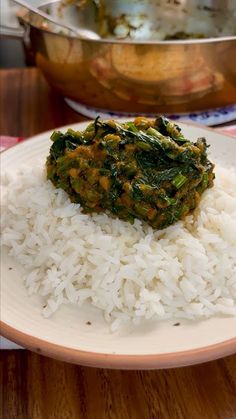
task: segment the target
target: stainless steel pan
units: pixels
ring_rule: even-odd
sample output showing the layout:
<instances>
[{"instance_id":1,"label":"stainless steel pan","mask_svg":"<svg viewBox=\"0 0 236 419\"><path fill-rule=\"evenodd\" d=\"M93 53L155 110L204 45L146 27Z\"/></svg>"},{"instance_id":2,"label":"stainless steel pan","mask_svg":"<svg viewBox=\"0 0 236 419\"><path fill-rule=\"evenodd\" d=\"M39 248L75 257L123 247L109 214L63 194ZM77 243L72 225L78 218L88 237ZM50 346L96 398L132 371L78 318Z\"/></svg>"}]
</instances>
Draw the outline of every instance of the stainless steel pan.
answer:
<instances>
[{"instance_id":1,"label":"stainless steel pan","mask_svg":"<svg viewBox=\"0 0 236 419\"><path fill-rule=\"evenodd\" d=\"M192 111L236 103L236 1L201 0L197 1L186 0L120 1L105 1L105 9L97 20L99 10L88 1L82 9L74 5L66 6L58 16L59 1L55 1L42 5L42 9L60 18L62 22L69 22L74 26L95 31L105 30L106 38L99 40L88 40L75 37L74 34L53 25L34 14L23 13L21 20L27 29L37 65L42 71L49 83L64 96L79 102L102 109L112 109L118 111L147 113ZM162 39L166 34L164 28L172 35L182 27L182 32L203 35L207 38L163 41ZM124 17L127 25L127 15L130 23L123 39L117 39L115 33L117 26L122 25ZM131 23L141 17L146 24L146 33L142 27L135 28ZM113 25L112 29L106 30L111 19Z\"/></svg>"}]
</instances>

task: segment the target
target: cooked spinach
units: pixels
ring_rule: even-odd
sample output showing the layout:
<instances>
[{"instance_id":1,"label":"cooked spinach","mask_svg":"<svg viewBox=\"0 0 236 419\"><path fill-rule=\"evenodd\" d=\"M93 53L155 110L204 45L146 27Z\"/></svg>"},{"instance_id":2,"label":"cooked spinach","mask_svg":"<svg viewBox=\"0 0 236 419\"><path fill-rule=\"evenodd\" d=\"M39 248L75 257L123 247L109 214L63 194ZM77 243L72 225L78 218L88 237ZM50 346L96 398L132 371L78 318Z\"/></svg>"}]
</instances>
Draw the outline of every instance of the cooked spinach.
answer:
<instances>
[{"instance_id":1,"label":"cooked spinach","mask_svg":"<svg viewBox=\"0 0 236 419\"><path fill-rule=\"evenodd\" d=\"M179 126L162 116L158 116L154 121L140 116L133 121L121 123L112 120L103 122L99 117L82 132L76 132L70 129L65 134L55 131L51 138L53 142L47 161L47 175L56 187L63 188L69 195L73 202L79 202L85 212L93 212L109 210L116 216L131 222L136 218L143 219L155 228L163 228L183 217L197 206L200 196L204 190L213 185L214 175L213 171L214 165L207 159L207 146L206 141L203 137L193 143L184 136Z\"/></svg>"}]
</instances>

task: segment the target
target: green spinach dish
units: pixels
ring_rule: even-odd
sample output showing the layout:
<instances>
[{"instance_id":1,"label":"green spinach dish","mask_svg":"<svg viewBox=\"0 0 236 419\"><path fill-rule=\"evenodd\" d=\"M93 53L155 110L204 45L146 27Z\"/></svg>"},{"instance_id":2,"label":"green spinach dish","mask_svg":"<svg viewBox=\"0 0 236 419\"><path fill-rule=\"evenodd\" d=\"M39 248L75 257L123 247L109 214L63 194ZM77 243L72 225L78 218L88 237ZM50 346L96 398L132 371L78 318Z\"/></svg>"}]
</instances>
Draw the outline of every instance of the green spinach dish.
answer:
<instances>
[{"instance_id":1,"label":"green spinach dish","mask_svg":"<svg viewBox=\"0 0 236 419\"><path fill-rule=\"evenodd\" d=\"M154 121L143 117L138 117L132 122L102 121L99 117L82 132L70 129L64 134L55 130L51 137L53 143L46 163L47 171L47 178L58 188L64 189L68 194L72 202L79 203L85 213L100 212L108 211L115 216L127 221L134 222L135 217L145 221L156 229L162 229L183 218L196 208L202 194L207 188L212 187L214 178L214 165L208 160L206 138L198 138L196 142L192 142L183 135L179 126L159 115Z\"/></svg>"}]
</instances>

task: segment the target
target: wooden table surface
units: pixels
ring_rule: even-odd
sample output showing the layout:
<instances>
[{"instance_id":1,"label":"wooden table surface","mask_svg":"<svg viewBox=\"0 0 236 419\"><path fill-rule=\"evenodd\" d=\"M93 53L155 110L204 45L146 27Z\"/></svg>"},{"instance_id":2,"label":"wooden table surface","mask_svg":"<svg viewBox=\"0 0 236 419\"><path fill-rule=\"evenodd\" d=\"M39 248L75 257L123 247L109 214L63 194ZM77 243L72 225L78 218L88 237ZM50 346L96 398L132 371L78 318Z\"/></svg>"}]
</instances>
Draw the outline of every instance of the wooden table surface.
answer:
<instances>
[{"instance_id":1,"label":"wooden table surface","mask_svg":"<svg viewBox=\"0 0 236 419\"><path fill-rule=\"evenodd\" d=\"M1 388L0 417L6 419L145 419L236 419L236 355L216 361L196 366L158 371L116 371L75 366L44 357L25 350L1 351L0 352L1 360ZM77 122L86 119L69 109L62 99L51 91L38 71L33 69L0 70L1 96L0 134L15 136L30 136L61 125Z\"/></svg>"}]
</instances>

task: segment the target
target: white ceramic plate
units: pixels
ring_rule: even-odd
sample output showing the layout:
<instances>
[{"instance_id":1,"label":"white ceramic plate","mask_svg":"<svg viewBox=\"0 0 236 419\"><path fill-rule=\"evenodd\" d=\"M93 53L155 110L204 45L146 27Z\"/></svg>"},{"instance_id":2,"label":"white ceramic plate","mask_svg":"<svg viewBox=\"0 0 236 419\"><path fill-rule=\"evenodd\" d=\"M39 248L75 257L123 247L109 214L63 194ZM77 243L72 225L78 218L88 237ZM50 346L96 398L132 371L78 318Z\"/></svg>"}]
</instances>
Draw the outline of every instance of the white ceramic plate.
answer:
<instances>
[{"instance_id":1,"label":"white ceramic plate","mask_svg":"<svg viewBox=\"0 0 236 419\"><path fill-rule=\"evenodd\" d=\"M186 365L202 362L228 355L236 352L236 317L214 317L207 320L197 322L181 321L179 326L174 326L177 320L169 321L148 321L141 326L132 327L128 326L121 331L111 334L99 310L89 305L79 308L72 306L64 306L49 319L44 319L41 315L41 304L40 297L36 296L28 297L22 281L23 270L4 250L2 254L1 271L1 334L21 345L38 352L60 359L84 365L134 369L161 368ZM50 145L49 139L51 132L38 135L7 150L2 155L2 172L9 168L13 170L23 164L36 161L39 156L46 158ZM217 161L223 165L228 166L235 164L236 148L236 139L198 127L181 124L185 135L192 140L204 135L211 145L210 154L213 161ZM85 129L86 123L71 126L76 129Z\"/></svg>"}]
</instances>

